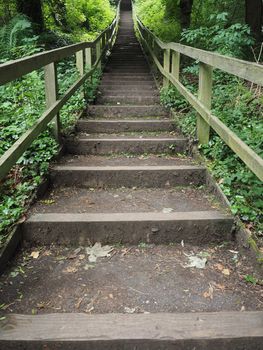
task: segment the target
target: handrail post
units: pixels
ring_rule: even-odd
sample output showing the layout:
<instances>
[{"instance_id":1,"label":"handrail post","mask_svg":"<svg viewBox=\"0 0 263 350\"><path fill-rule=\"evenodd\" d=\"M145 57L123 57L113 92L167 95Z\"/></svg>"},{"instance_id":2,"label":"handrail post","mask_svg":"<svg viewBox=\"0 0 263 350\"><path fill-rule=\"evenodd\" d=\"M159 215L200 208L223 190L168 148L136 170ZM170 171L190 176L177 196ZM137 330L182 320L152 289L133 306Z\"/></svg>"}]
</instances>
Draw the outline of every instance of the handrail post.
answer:
<instances>
[{"instance_id":1,"label":"handrail post","mask_svg":"<svg viewBox=\"0 0 263 350\"><path fill-rule=\"evenodd\" d=\"M90 46L89 48L86 48L85 51L85 61L86 69L89 70L91 69L92 65L92 54Z\"/></svg>"},{"instance_id":2,"label":"handrail post","mask_svg":"<svg viewBox=\"0 0 263 350\"><path fill-rule=\"evenodd\" d=\"M170 49L165 49L164 52L163 67L165 72L169 74L170 72ZM163 87L167 88L168 86L169 88L169 80L165 77L164 76L163 83Z\"/></svg>"},{"instance_id":3,"label":"handrail post","mask_svg":"<svg viewBox=\"0 0 263 350\"><path fill-rule=\"evenodd\" d=\"M211 109L212 95L212 91L213 77L212 79L213 73L213 67L209 65L203 63L199 63L199 86L198 97L200 101L201 102L202 102L204 106L210 110ZM209 124L205 122L203 118L199 115L197 117L197 136L200 143L201 144L207 144L209 141L210 132L210 128Z\"/></svg>"},{"instance_id":4,"label":"handrail post","mask_svg":"<svg viewBox=\"0 0 263 350\"><path fill-rule=\"evenodd\" d=\"M76 52L76 65L77 69L79 72L81 77L83 76L85 72L84 67L84 50L83 50ZM84 98L85 96L84 88L82 89L81 87L82 91L81 94L81 98Z\"/></svg>"},{"instance_id":5,"label":"handrail post","mask_svg":"<svg viewBox=\"0 0 263 350\"><path fill-rule=\"evenodd\" d=\"M45 87L46 105L47 109L51 107L58 99L58 88L57 69L56 65L54 62L49 64L44 67ZM58 113L53 120L53 132L55 139L59 144L61 140L60 135L60 118L59 113Z\"/></svg>"},{"instance_id":6,"label":"handrail post","mask_svg":"<svg viewBox=\"0 0 263 350\"><path fill-rule=\"evenodd\" d=\"M172 51L172 75L173 75L175 79L179 80L180 70L180 53L175 51Z\"/></svg>"},{"instance_id":7,"label":"handrail post","mask_svg":"<svg viewBox=\"0 0 263 350\"><path fill-rule=\"evenodd\" d=\"M101 40L99 40L96 44L96 60L98 60L101 54ZM98 63L97 68L101 69L101 59Z\"/></svg>"}]
</instances>

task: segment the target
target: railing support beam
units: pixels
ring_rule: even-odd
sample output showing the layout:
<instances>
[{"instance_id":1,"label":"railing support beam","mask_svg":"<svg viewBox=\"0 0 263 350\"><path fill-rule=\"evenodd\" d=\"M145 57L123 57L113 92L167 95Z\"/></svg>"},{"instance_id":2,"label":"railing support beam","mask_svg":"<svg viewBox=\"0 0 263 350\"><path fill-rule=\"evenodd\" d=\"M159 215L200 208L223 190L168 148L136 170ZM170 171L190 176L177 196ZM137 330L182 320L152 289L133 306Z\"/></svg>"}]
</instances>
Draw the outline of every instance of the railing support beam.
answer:
<instances>
[{"instance_id":1,"label":"railing support beam","mask_svg":"<svg viewBox=\"0 0 263 350\"><path fill-rule=\"evenodd\" d=\"M101 52L101 40L99 40L96 44L96 58L98 61L99 56L100 58ZM98 69L101 69L101 61L100 61L97 66Z\"/></svg>"},{"instance_id":2,"label":"railing support beam","mask_svg":"<svg viewBox=\"0 0 263 350\"><path fill-rule=\"evenodd\" d=\"M163 67L166 73L170 73L170 49L165 49L164 52L164 54ZM168 88L169 86L169 80L165 77L164 76L163 83L163 87Z\"/></svg>"},{"instance_id":3,"label":"railing support beam","mask_svg":"<svg viewBox=\"0 0 263 350\"><path fill-rule=\"evenodd\" d=\"M77 69L79 72L81 77L83 76L85 72L84 59L84 50L83 50L76 52L76 65ZM81 98L85 98L85 93L84 88L85 87L81 88Z\"/></svg>"},{"instance_id":4,"label":"railing support beam","mask_svg":"<svg viewBox=\"0 0 263 350\"><path fill-rule=\"evenodd\" d=\"M173 75L175 79L179 80L180 70L180 53L176 52L177 51L172 51L172 75Z\"/></svg>"},{"instance_id":5,"label":"railing support beam","mask_svg":"<svg viewBox=\"0 0 263 350\"><path fill-rule=\"evenodd\" d=\"M200 62L199 67L199 88L198 97L200 101L207 109L211 110L212 92L212 85L213 67L209 65ZM197 136L200 143L204 145L208 143L209 141L210 131L210 127L208 123L199 115L197 117Z\"/></svg>"},{"instance_id":6,"label":"railing support beam","mask_svg":"<svg viewBox=\"0 0 263 350\"><path fill-rule=\"evenodd\" d=\"M58 99L58 86L57 73L56 64L55 63L51 63L44 67L45 85L46 103L46 107L47 109L51 107ZM53 120L53 129L54 137L59 144L61 140L60 135L60 118L59 113L58 113Z\"/></svg>"}]
</instances>

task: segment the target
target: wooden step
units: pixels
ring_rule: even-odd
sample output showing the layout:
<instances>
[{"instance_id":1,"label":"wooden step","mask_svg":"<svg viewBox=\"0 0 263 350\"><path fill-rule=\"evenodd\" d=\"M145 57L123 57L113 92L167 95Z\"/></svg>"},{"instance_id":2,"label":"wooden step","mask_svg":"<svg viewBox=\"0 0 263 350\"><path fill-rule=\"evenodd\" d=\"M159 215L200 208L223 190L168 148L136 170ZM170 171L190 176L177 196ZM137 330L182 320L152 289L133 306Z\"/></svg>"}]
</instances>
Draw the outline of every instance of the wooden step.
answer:
<instances>
[{"instance_id":1,"label":"wooden step","mask_svg":"<svg viewBox=\"0 0 263 350\"><path fill-rule=\"evenodd\" d=\"M87 137L78 137L66 140L66 151L72 154L89 154L98 155L120 153L142 154L147 153L157 154L168 153L172 154L175 153L183 153L187 150L188 144L188 140L183 137L129 137L122 137L110 138L105 137L101 138Z\"/></svg>"},{"instance_id":2,"label":"wooden step","mask_svg":"<svg viewBox=\"0 0 263 350\"><path fill-rule=\"evenodd\" d=\"M82 119L77 122L76 127L77 131L91 133L107 133L130 132L139 132L146 131L150 132L157 131L171 131L174 129L173 124L170 120L164 119L157 120L153 119L143 120L88 120Z\"/></svg>"},{"instance_id":3,"label":"wooden step","mask_svg":"<svg viewBox=\"0 0 263 350\"><path fill-rule=\"evenodd\" d=\"M3 350L14 350L21 349L36 350L44 349L55 350L59 349L68 350L77 350L81 349L92 350L125 350L195 350L262 350L263 336L262 330L263 324L263 312L222 312L200 313L167 313L124 315L126 314L110 314L92 315L73 313L38 315L10 315L1 323L0 346Z\"/></svg>"},{"instance_id":4,"label":"wooden step","mask_svg":"<svg viewBox=\"0 0 263 350\"><path fill-rule=\"evenodd\" d=\"M166 214L161 212L143 212L107 213L103 212L91 213L38 213L31 216L23 225L23 236L24 240L34 246L39 245L64 245L83 246L100 242L103 244L115 244L119 243L132 245L136 245L142 242L158 244L180 243L182 240L186 243L199 244L217 243L230 240L232 229L234 222L232 217L217 211L191 211L189 212L175 212ZM64 200L64 205L67 205Z\"/></svg>"},{"instance_id":5,"label":"wooden step","mask_svg":"<svg viewBox=\"0 0 263 350\"><path fill-rule=\"evenodd\" d=\"M159 105L151 105L143 106L139 105L127 106L118 106L96 105L90 105L87 109L87 115L94 117L104 117L104 119L109 117L118 118L127 117L125 118L140 117L145 117L149 116L152 117L156 116L160 117L163 116L167 116L168 114L167 110L163 107Z\"/></svg>"},{"instance_id":6,"label":"wooden step","mask_svg":"<svg viewBox=\"0 0 263 350\"><path fill-rule=\"evenodd\" d=\"M127 188L140 187L150 187L167 188L177 186L182 186L193 185L197 186L204 185L206 180L206 170L204 167L191 165L171 166L84 166L62 165L52 167L51 177L52 183L56 186L67 186L99 188L107 187L116 188L123 186Z\"/></svg>"},{"instance_id":7,"label":"wooden step","mask_svg":"<svg viewBox=\"0 0 263 350\"><path fill-rule=\"evenodd\" d=\"M103 94L98 97L97 98L97 103L102 104L108 104L115 105L113 104L120 105L118 104L125 105L135 105L133 104L140 105L148 105L146 104L152 105L157 104L161 101L160 100L159 96L155 96L152 94L148 95L144 93L140 95L130 94L129 95L122 92L117 95L115 94L113 95Z\"/></svg>"}]
</instances>

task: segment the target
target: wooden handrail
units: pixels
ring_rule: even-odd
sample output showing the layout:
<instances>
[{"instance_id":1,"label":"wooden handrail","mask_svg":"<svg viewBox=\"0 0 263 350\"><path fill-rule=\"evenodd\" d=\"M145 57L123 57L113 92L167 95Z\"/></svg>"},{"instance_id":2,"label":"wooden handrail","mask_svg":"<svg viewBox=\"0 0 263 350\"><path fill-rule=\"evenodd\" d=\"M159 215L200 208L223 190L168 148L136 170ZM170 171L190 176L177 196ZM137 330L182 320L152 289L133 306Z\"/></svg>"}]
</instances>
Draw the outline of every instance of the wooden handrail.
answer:
<instances>
[{"instance_id":1,"label":"wooden handrail","mask_svg":"<svg viewBox=\"0 0 263 350\"><path fill-rule=\"evenodd\" d=\"M171 82L198 113L197 126L197 133L200 144L208 144L209 138L210 126L221 138L248 167L259 179L263 181L263 159L255 152L211 112L212 84L212 79L213 69L216 68L259 85L263 85L263 66L255 63L249 62L207 51L194 48L176 43L164 43L158 38L147 28L143 24L137 16L133 7L134 16L137 26L138 33L143 46L146 47L158 69L164 78L164 86L168 86ZM180 53L199 61L199 88L198 97L191 93L179 80L180 58ZM163 52L163 63L160 62L153 49L157 45ZM172 54L172 65L171 62L171 52Z\"/></svg>"},{"instance_id":2,"label":"wooden handrail","mask_svg":"<svg viewBox=\"0 0 263 350\"><path fill-rule=\"evenodd\" d=\"M12 81L38 69L44 67L45 75L46 105L46 110L33 126L20 137L3 155L0 159L0 180L4 178L22 155L31 145L34 140L46 129L48 124L55 118L55 124L54 131L56 139L60 141L60 128L59 111L76 91L81 87L88 78L92 76L96 68L100 67L102 59L106 57L107 51L111 49L116 38L120 16L120 1L119 3L116 15L110 26L106 29L92 42L84 42L44 52L17 60L6 62L0 66L0 86ZM76 53L76 64L81 76L66 92L61 98L58 98L56 68L56 63L65 58L69 57ZM95 48L96 60L92 65L92 59L91 50ZM88 70L85 74L85 65Z\"/></svg>"}]
</instances>

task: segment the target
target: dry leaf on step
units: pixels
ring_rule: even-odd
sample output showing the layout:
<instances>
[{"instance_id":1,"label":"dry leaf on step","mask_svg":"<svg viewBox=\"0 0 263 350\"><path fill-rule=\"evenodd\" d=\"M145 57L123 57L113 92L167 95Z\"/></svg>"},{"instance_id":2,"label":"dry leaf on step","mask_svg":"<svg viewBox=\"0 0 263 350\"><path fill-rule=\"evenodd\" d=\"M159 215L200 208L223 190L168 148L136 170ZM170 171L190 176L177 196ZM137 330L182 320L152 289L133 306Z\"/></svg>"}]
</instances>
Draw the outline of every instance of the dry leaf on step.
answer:
<instances>
[{"instance_id":1,"label":"dry leaf on step","mask_svg":"<svg viewBox=\"0 0 263 350\"><path fill-rule=\"evenodd\" d=\"M40 254L39 251L33 251L30 256L31 257L34 259L37 259L38 258Z\"/></svg>"},{"instance_id":2,"label":"dry leaf on step","mask_svg":"<svg viewBox=\"0 0 263 350\"><path fill-rule=\"evenodd\" d=\"M114 249L113 247L108 245L104 246L101 245L101 243L95 243L93 247L88 247L86 248L86 252L89 256L89 262L96 262L98 257L108 257L110 256L110 252Z\"/></svg>"}]
</instances>

